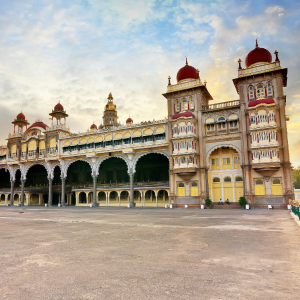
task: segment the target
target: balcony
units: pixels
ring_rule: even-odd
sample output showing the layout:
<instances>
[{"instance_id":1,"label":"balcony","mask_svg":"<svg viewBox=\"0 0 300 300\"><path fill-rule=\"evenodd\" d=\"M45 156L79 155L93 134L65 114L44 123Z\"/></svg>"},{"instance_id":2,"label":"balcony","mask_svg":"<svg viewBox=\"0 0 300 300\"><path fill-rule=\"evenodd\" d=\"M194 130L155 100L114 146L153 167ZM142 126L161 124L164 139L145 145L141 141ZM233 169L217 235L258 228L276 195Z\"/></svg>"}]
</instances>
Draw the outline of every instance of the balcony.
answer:
<instances>
[{"instance_id":1,"label":"balcony","mask_svg":"<svg viewBox=\"0 0 300 300\"><path fill-rule=\"evenodd\" d=\"M209 106L202 106L202 110L203 112L215 110L219 110L226 109L234 107L239 107L240 105L240 101L238 100L233 100L235 101L230 101L218 103L207 105Z\"/></svg>"}]
</instances>

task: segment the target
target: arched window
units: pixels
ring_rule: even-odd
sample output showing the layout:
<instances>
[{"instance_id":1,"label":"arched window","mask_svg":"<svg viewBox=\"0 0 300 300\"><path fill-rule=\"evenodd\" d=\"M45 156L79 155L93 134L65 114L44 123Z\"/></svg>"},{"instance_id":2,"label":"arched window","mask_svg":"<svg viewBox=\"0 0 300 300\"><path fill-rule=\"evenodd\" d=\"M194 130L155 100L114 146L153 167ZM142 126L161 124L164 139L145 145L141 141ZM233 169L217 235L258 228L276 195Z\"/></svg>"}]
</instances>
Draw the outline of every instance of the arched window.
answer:
<instances>
[{"instance_id":1,"label":"arched window","mask_svg":"<svg viewBox=\"0 0 300 300\"><path fill-rule=\"evenodd\" d=\"M248 94L249 100L251 100L255 98L254 95L254 90L253 86L249 86L248 89Z\"/></svg>"},{"instance_id":2,"label":"arched window","mask_svg":"<svg viewBox=\"0 0 300 300\"><path fill-rule=\"evenodd\" d=\"M274 179L273 182L273 184L281 184L280 180L278 179Z\"/></svg>"},{"instance_id":3,"label":"arched window","mask_svg":"<svg viewBox=\"0 0 300 300\"><path fill-rule=\"evenodd\" d=\"M258 110L257 120L258 124L267 123L268 119L267 121L267 114L265 110L260 110L259 112Z\"/></svg>"},{"instance_id":4,"label":"arched window","mask_svg":"<svg viewBox=\"0 0 300 300\"><path fill-rule=\"evenodd\" d=\"M185 99L183 99L181 103L181 110L183 111L187 111L188 109L188 101Z\"/></svg>"},{"instance_id":5,"label":"arched window","mask_svg":"<svg viewBox=\"0 0 300 300\"><path fill-rule=\"evenodd\" d=\"M218 120L218 122L225 121L226 120L225 117L219 117Z\"/></svg>"},{"instance_id":6,"label":"arched window","mask_svg":"<svg viewBox=\"0 0 300 300\"><path fill-rule=\"evenodd\" d=\"M197 182L192 182L191 187L191 196L198 196L198 186Z\"/></svg>"},{"instance_id":7,"label":"arched window","mask_svg":"<svg viewBox=\"0 0 300 300\"><path fill-rule=\"evenodd\" d=\"M256 93L257 99L264 99L265 97L265 89L263 85L264 84L258 84L256 87Z\"/></svg>"},{"instance_id":8,"label":"arched window","mask_svg":"<svg viewBox=\"0 0 300 300\"><path fill-rule=\"evenodd\" d=\"M178 196L185 196L185 187L184 183L178 183L177 192Z\"/></svg>"},{"instance_id":9,"label":"arched window","mask_svg":"<svg viewBox=\"0 0 300 300\"><path fill-rule=\"evenodd\" d=\"M218 120L218 129L225 129L226 128L225 123L226 120L225 117L219 117Z\"/></svg>"},{"instance_id":10,"label":"arched window","mask_svg":"<svg viewBox=\"0 0 300 300\"><path fill-rule=\"evenodd\" d=\"M259 179L260 180L256 180L255 185L255 195L265 195L265 190L264 183L263 181Z\"/></svg>"},{"instance_id":11,"label":"arched window","mask_svg":"<svg viewBox=\"0 0 300 300\"><path fill-rule=\"evenodd\" d=\"M180 183L179 182L178 187L184 187L184 183Z\"/></svg>"},{"instance_id":12,"label":"arched window","mask_svg":"<svg viewBox=\"0 0 300 300\"><path fill-rule=\"evenodd\" d=\"M273 95L273 88L271 82L268 82L267 85L267 95L272 97Z\"/></svg>"},{"instance_id":13,"label":"arched window","mask_svg":"<svg viewBox=\"0 0 300 300\"><path fill-rule=\"evenodd\" d=\"M214 179L213 177L213 182L220 182L220 178L216 177Z\"/></svg>"},{"instance_id":14,"label":"arched window","mask_svg":"<svg viewBox=\"0 0 300 300\"><path fill-rule=\"evenodd\" d=\"M236 182L242 182L243 180L243 178L239 176L237 177L236 178Z\"/></svg>"},{"instance_id":15,"label":"arched window","mask_svg":"<svg viewBox=\"0 0 300 300\"><path fill-rule=\"evenodd\" d=\"M280 179L273 179L272 182L272 195L281 195L283 194L282 190L282 186L281 181Z\"/></svg>"},{"instance_id":16,"label":"arched window","mask_svg":"<svg viewBox=\"0 0 300 300\"><path fill-rule=\"evenodd\" d=\"M224 180L224 182L231 182L231 178L229 177L225 177Z\"/></svg>"}]
</instances>

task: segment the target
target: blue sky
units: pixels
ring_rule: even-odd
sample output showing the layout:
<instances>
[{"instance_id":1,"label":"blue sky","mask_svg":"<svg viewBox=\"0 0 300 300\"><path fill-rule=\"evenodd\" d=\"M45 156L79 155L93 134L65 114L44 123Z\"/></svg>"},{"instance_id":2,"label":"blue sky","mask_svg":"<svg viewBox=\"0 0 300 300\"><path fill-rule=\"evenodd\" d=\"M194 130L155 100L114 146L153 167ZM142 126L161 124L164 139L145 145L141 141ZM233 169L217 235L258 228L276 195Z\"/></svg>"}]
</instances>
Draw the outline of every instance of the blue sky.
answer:
<instances>
[{"instance_id":1,"label":"blue sky","mask_svg":"<svg viewBox=\"0 0 300 300\"><path fill-rule=\"evenodd\" d=\"M287 98L287 113L291 116L288 124L291 158L294 165L300 165L300 141L299 134L300 122L298 118L300 110L300 61L298 51L300 44L300 1L171 1L127 1L113 0L109 1L89 0L56 1L50 0L0 1L0 127L0 143L4 143L8 133L14 129L11 122L19 112L23 111L30 123L40 118L49 125L49 113L58 101L63 104L69 115L68 124L73 132L84 131L95 121L98 126L101 122L103 110L108 94L112 92L121 123L130 115L135 122L164 118L167 114L166 101L162 95L166 90L168 75L175 84L177 71L184 65L186 55L189 63L200 70L200 77L207 80L207 87L216 102L239 99L231 80L237 76L237 62L240 57L243 62L248 52L254 48L257 36L259 45L266 48L273 54L278 49L282 67L288 67L288 85L285 91Z\"/></svg>"}]
</instances>

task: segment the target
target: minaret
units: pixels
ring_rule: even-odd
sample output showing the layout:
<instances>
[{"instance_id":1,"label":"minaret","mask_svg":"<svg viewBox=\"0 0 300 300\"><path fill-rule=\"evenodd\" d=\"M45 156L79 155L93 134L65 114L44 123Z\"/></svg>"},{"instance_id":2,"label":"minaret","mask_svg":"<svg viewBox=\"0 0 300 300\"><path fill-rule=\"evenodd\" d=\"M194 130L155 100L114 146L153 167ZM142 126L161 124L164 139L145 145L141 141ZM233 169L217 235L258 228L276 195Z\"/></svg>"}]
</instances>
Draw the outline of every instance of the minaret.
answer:
<instances>
[{"instance_id":1,"label":"minaret","mask_svg":"<svg viewBox=\"0 0 300 300\"><path fill-rule=\"evenodd\" d=\"M29 124L26 119L24 114L22 112L18 114L16 118L12 123L13 125L14 123L14 133L16 132L15 130L17 125L17 132L19 133L23 133L23 127L26 127L26 130Z\"/></svg>"},{"instance_id":2,"label":"minaret","mask_svg":"<svg viewBox=\"0 0 300 300\"><path fill-rule=\"evenodd\" d=\"M106 128L112 127L114 126L118 126L117 118L118 119L117 113L116 106L113 102L113 98L111 93L110 93L107 99L108 99L108 101L105 107L103 117L103 127Z\"/></svg>"}]
</instances>

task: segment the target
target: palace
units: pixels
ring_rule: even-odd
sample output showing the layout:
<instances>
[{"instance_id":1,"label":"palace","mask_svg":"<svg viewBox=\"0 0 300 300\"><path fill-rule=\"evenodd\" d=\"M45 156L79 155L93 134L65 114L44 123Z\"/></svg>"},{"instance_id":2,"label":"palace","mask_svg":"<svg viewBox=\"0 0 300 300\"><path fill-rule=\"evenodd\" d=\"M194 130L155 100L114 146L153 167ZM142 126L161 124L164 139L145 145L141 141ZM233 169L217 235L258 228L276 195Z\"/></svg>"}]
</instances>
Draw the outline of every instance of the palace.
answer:
<instances>
[{"instance_id":1,"label":"palace","mask_svg":"<svg viewBox=\"0 0 300 300\"><path fill-rule=\"evenodd\" d=\"M285 108L287 100L282 88L287 86L287 69L281 67L277 50L273 62L271 52L258 46L256 41L256 47L246 56L244 69L239 59L237 77L232 80L238 95L238 100L211 104L212 97L206 85L201 81L198 70L187 64L177 72L177 84L172 84L169 76L167 91L162 95L167 99L168 115L164 120L142 122L137 124L129 117L124 126L118 122L117 107L110 93L105 107L102 122L99 126L92 124L89 130L81 133L71 133L66 124L67 113L59 102L49 114L53 120L50 126L39 120L30 125L23 113L19 113L13 122L14 132L8 135L6 146L0 146L0 205L23 205L130 206L163 206L171 204L175 207L200 207L206 197L210 197L215 203L221 199L236 203L241 196L245 196L249 204L256 207L263 207L271 203L274 207L282 207L294 199L294 194L291 165L289 155Z\"/></svg>"}]
</instances>

